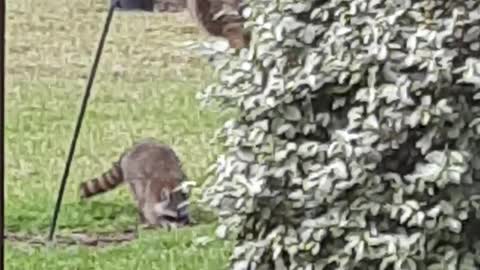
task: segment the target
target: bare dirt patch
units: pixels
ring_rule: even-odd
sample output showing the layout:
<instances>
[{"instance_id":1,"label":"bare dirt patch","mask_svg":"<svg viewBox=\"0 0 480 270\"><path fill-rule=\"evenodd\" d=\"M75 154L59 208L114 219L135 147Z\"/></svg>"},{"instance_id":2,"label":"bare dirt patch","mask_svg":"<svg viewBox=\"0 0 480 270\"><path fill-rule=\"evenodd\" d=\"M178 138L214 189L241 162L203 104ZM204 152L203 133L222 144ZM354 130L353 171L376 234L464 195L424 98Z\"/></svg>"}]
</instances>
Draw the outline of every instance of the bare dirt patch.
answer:
<instances>
[{"instance_id":1,"label":"bare dirt patch","mask_svg":"<svg viewBox=\"0 0 480 270\"><path fill-rule=\"evenodd\" d=\"M103 247L122 244L130 242L138 238L139 231L149 231L159 229L158 227L147 226L142 224L135 228L126 229L126 230L118 232L98 233L92 233L81 231L75 231L68 235L57 234L54 239L53 244L57 246L75 246L73 245L92 247ZM48 240L46 234L31 234L19 232L4 232L3 239L14 244L26 244L30 246L48 246L52 244ZM195 226L194 220L192 223L184 226L187 227ZM168 229L169 232L172 229Z\"/></svg>"},{"instance_id":2,"label":"bare dirt patch","mask_svg":"<svg viewBox=\"0 0 480 270\"><path fill-rule=\"evenodd\" d=\"M96 234L81 232L76 232L69 235L57 235L53 242L56 245L71 246L76 245L92 247L103 247L111 245L116 245L133 241L133 240L137 239L138 233L134 230L127 230L127 231L112 233L96 233ZM27 244L33 246L45 246L50 245L46 235L40 235L20 233L8 233L8 232L3 235L4 240L9 241L15 244Z\"/></svg>"}]
</instances>

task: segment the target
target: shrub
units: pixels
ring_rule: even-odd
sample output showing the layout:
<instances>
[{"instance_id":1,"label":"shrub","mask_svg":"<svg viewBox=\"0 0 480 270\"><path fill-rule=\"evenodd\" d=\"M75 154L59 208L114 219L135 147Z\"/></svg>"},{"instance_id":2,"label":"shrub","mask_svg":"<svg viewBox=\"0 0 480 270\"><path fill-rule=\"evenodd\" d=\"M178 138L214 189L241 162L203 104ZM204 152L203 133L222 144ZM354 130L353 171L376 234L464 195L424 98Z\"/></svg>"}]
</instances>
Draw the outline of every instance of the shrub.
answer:
<instances>
[{"instance_id":1,"label":"shrub","mask_svg":"<svg viewBox=\"0 0 480 270\"><path fill-rule=\"evenodd\" d=\"M204 193L205 202L218 211L220 223L216 233L221 237L234 237L236 243L231 259L231 269L480 269L480 5L480 1L430 0L407 1L379 0L270 1L250 0L244 14L248 21L246 27L252 31L252 45L235 56L228 53L216 53L219 80L205 89L200 97L206 102L217 102L227 108L238 108L238 113L224 125L218 136L226 146L224 155L220 156Z\"/></svg>"}]
</instances>

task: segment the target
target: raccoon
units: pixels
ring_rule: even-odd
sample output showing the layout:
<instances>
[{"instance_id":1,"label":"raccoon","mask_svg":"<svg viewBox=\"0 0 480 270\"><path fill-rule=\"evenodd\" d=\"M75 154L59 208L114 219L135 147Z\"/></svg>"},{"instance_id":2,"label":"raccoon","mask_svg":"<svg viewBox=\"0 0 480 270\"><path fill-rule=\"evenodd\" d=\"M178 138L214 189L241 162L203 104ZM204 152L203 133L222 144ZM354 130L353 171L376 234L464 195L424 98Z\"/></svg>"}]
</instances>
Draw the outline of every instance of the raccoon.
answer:
<instances>
[{"instance_id":1,"label":"raccoon","mask_svg":"<svg viewBox=\"0 0 480 270\"><path fill-rule=\"evenodd\" d=\"M240 14L243 4L243 0L187 0L187 7L191 16L204 31L213 36L226 38L230 45L230 47L238 49L248 46L250 39L250 34L243 29L244 18Z\"/></svg>"},{"instance_id":2,"label":"raccoon","mask_svg":"<svg viewBox=\"0 0 480 270\"><path fill-rule=\"evenodd\" d=\"M114 189L122 183L128 183L137 205L140 222L149 227L161 226L162 227L175 227L187 225L190 223L187 210L188 200L187 195L181 188L181 184L186 177L181 167L181 164L176 154L170 147L155 140L148 138L136 143L129 149L124 152L108 171L105 172L99 177L88 180L81 183L79 188L80 192L80 198L83 200L99 194L107 192Z\"/></svg>"}]
</instances>

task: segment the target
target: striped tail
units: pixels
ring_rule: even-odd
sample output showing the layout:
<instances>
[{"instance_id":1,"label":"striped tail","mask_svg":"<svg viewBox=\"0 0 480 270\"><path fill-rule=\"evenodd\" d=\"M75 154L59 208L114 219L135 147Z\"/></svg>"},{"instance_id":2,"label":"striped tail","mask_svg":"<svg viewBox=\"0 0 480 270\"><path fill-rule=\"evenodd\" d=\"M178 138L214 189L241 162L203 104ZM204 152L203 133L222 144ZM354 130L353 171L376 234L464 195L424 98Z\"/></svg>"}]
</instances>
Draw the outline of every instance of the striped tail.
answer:
<instances>
[{"instance_id":1,"label":"striped tail","mask_svg":"<svg viewBox=\"0 0 480 270\"><path fill-rule=\"evenodd\" d=\"M109 170L105 172L99 177L80 183L80 198L84 199L112 190L119 185L124 181L121 168L119 163L114 163L113 167Z\"/></svg>"}]
</instances>

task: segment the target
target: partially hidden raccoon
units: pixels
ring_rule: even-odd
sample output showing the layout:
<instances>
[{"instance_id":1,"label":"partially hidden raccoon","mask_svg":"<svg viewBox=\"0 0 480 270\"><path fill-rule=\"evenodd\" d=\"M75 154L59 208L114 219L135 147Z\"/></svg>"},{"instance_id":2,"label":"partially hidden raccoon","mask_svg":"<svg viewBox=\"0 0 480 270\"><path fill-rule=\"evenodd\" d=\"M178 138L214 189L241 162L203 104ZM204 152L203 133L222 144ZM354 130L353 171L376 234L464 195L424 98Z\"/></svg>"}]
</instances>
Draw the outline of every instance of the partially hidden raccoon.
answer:
<instances>
[{"instance_id":1,"label":"partially hidden raccoon","mask_svg":"<svg viewBox=\"0 0 480 270\"><path fill-rule=\"evenodd\" d=\"M187 7L191 16L204 31L213 36L226 38L232 48L242 48L248 46L250 39L250 34L244 30L243 24L244 20L240 13L243 2L242 0L187 0Z\"/></svg>"},{"instance_id":2,"label":"partially hidden raccoon","mask_svg":"<svg viewBox=\"0 0 480 270\"><path fill-rule=\"evenodd\" d=\"M122 154L118 161L114 162L113 167L104 173L99 177L91 179L80 184L80 197L84 199L112 190L123 183L128 183L132 192L137 204L139 217L141 223L148 226L175 227L187 225L190 223L187 210L188 200L186 193L181 189L181 183L186 177L181 167L181 164L175 152L168 146L149 138L136 143Z\"/></svg>"}]
</instances>

